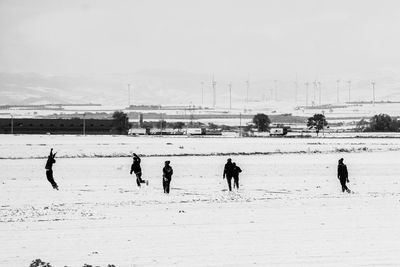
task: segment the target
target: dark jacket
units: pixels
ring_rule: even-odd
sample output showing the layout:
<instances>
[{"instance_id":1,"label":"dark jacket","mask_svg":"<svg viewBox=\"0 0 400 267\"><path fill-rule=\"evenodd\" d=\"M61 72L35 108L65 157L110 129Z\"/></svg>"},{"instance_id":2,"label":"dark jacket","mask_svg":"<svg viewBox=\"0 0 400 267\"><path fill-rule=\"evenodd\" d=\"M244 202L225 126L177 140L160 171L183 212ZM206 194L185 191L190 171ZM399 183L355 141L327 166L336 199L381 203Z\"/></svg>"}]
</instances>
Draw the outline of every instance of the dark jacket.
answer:
<instances>
[{"instance_id":1,"label":"dark jacket","mask_svg":"<svg viewBox=\"0 0 400 267\"><path fill-rule=\"evenodd\" d=\"M163 169L163 177L164 179L171 180L173 174L173 170L171 166L167 165L169 166L165 166Z\"/></svg>"},{"instance_id":2,"label":"dark jacket","mask_svg":"<svg viewBox=\"0 0 400 267\"><path fill-rule=\"evenodd\" d=\"M339 162L338 167L338 174L337 174L339 179L343 179L344 180L348 179L348 173L347 166L345 164L341 163L341 165Z\"/></svg>"},{"instance_id":3,"label":"dark jacket","mask_svg":"<svg viewBox=\"0 0 400 267\"><path fill-rule=\"evenodd\" d=\"M141 160L139 157L135 156L133 159L133 164L131 165L131 169L130 173L134 172L136 175L136 173L140 173L141 172L141 168L140 164Z\"/></svg>"},{"instance_id":4,"label":"dark jacket","mask_svg":"<svg viewBox=\"0 0 400 267\"><path fill-rule=\"evenodd\" d=\"M223 177L233 177L234 169L233 163L231 162L227 162L225 165L223 175Z\"/></svg>"},{"instance_id":5,"label":"dark jacket","mask_svg":"<svg viewBox=\"0 0 400 267\"><path fill-rule=\"evenodd\" d=\"M49 155L46 163L45 168L47 170L52 170L52 166L56 161L53 157L53 155Z\"/></svg>"},{"instance_id":6,"label":"dark jacket","mask_svg":"<svg viewBox=\"0 0 400 267\"><path fill-rule=\"evenodd\" d=\"M234 166L233 171L233 176L234 178L238 178L239 177L239 173L243 172L242 171L239 166Z\"/></svg>"}]
</instances>

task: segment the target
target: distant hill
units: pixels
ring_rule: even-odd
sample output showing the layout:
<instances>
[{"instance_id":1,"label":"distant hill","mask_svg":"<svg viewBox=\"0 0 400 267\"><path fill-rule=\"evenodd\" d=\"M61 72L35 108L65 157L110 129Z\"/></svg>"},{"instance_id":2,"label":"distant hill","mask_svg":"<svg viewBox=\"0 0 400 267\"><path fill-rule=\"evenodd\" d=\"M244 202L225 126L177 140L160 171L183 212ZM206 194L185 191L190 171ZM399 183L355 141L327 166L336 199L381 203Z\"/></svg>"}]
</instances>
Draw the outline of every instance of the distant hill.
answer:
<instances>
[{"instance_id":1,"label":"distant hill","mask_svg":"<svg viewBox=\"0 0 400 267\"><path fill-rule=\"evenodd\" d=\"M162 104L166 105L185 104L200 105L202 100L201 82L204 82L204 104L210 106L212 102L211 74L199 74L181 71L161 70L154 69L122 74L46 76L34 73L0 73L0 104L34 104L57 103L100 103L104 105L119 105L124 106L128 105L128 83L131 83L131 104ZM266 75L252 75L250 81L249 99L254 102L262 103L275 98L275 87L277 91L278 100L294 103L295 99L295 81L278 81L276 87L274 80ZM243 106L246 95L246 82L247 76L240 77L233 75L220 75L215 77L217 82L217 106L228 107L229 103L228 83L232 81L232 101L238 105ZM376 78L376 100L400 100L400 78L394 75ZM370 100L372 95L370 80L368 76L357 76L352 84L352 101ZM336 103L336 78L331 78L321 79L322 89L322 103ZM305 98L305 90L304 81L298 81L298 102L303 103ZM340 83L340 96L342 101L347 101L348 90L346 81ZM310 104L313 99L314 89L310 80L309 95Z\"/></svg>"},{"instance_id":2,"label":"distant hill","mask_svg":"<svg viewBox=\"0 0 400 267\"><path fill-rule=\"evenodd\" d=\"M92 102L113 105L128 105L128 88L127 84L131 83L131 102L138 104L159 103L172 104L185 103L189 101L198 101L201 97L201 77L197 75L177 72L147 71L128 74L114 74L90 76L71 75L67 76L44 76L39 74L29 73L16 74L0 73L0 104L32 104L55 103L83 103ZM193 93L197 90L198 96L192 97Z\"/></svg>"}]
</instances>

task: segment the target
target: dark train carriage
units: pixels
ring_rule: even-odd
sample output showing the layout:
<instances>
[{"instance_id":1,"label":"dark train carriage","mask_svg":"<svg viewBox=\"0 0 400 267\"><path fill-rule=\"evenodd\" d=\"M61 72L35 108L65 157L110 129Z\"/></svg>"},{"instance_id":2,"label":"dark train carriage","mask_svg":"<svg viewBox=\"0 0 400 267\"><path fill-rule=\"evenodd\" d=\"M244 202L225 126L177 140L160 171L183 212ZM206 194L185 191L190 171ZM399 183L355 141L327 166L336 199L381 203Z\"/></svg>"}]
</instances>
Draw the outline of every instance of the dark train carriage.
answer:
<instances>
[{"instance_id":1,"label":"dark train carriage","mask_svg":"<svg viewBox=\"0 0 400 267\"><path fill-rule=\"evenodd\" d=\"M85 134L110 134L113 124L113 120L109 119L87 119L85 120L77 118L71 119L41 119L25 118L4 119L0 119L0 133L5 134L10 134L13 129L13 134L83 134L85 129Z\"/></svg>"}]
</instances>

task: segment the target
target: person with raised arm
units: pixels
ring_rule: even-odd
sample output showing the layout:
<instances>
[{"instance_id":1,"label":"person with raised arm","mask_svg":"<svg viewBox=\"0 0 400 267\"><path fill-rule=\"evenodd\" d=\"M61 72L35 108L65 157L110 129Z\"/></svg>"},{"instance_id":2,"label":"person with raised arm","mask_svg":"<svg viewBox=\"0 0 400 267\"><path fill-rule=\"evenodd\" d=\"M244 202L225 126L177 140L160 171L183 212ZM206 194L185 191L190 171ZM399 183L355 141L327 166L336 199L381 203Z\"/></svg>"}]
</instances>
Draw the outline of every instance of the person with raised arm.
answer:
<instances>
[{"instance_id":1,"label":"person with raised arm","mask_svg":"<svg viewBox=\"0 0 400 267\"><path fill-rule=\"evenodd\" d=\"M45 167L46 171L46 175L47 179L51 184L54 189L58 190L58 186L56 182L54 180L52 167L55 162L56 162L55 157L57 153L54 153L53 155L53 148L51 148L50 153L47 160Z\"/></svg>"},{"instance_id":2,"label":"person with raised arm","mask_svg":"<svg viewBox=\"0 0 400 267\"><path fill-rule=\"evenodd\" d=\"M133 153L133 162L131 166L130 174L135 173L136 179L136 180L138 187L140 187L142 183L146 183L147 186L148 184L148 180L144 180L140 177L142 177L142 173L141 166L140 167L141 160L139 156L135 153Z\"/></svg>"}]
</instances>

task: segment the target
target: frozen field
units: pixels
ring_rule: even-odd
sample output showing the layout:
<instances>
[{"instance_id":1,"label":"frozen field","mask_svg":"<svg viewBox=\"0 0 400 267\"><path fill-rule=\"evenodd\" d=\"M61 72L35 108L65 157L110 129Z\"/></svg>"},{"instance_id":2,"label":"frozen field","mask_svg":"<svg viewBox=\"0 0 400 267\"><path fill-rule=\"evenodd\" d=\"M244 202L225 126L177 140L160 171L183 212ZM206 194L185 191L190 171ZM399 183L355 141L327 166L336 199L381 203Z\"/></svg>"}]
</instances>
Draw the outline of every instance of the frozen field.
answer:
<instances>
[{"instance_id":1,"label":"frozen field","mask_svg":"<svg viewBox=\"0 0 400 267\"><path fill-rule=\"evenodd\" d=\"M0 266L28 266L32 260L39 258L56 266L82 266L86 263L96 266L186 266L399 266L400 260L400 163L400 139L272 139L198 138L134 138L126 137L0 136ZM226 181L222 179L223 166L229 154L234 152L239 154L229 156L242 168L241 190L231 193L226 191ZM129 173L131 158L124 157L132 152L143 154L142 165L145 178L150 180L150 186L138 189ZM61 191L54 191L46 180L44 171L45 157L52 145L60 157L54 167L54 175ZM341 193L336 174L337 159L344 157L350 173L350 188L356 192L349 195ZM165 159L170 159L174 172L171 195L167 196L162 193L161 170Z\"/></svg>"}]
</instances>

